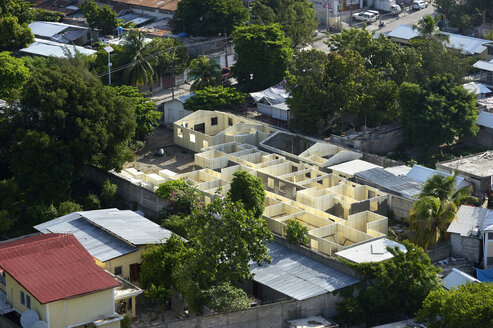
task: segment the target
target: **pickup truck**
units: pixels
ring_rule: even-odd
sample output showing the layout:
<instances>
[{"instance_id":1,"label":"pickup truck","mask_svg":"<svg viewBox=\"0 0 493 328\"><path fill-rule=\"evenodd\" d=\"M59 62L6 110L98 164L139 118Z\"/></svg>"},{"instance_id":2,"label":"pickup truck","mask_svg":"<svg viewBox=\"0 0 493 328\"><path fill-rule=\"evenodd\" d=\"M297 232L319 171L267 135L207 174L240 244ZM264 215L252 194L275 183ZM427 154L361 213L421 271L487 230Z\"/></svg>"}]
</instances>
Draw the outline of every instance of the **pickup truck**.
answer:
<instances>
[{"instance_id":1,"label":"pickup truck","mask_svg":"<svg viewBox=\"0 0 493 328\"><path fill-rule=\"evenodd\" d=\"M376 17L374 14L367 12L361 12L363 13L359 13L353 14L352 18L356 20L367 22L369 23L374 22L375 22L377 18Z\"/></svg>"}]
</instances>

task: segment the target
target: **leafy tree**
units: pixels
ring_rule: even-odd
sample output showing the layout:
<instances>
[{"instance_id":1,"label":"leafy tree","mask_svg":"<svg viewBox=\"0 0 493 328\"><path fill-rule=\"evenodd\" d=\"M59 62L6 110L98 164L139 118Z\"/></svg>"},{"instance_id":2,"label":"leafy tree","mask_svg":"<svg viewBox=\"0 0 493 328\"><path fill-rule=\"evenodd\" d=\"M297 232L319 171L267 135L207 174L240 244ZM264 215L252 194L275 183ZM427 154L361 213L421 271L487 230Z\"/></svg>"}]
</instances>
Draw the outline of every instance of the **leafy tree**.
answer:
<instances>
[{"instance_id":1,"label":"leafy tree","mask_svg":"<svg viewBox=\"0 0 493 328\"><path fill-rule=\"evenodd\" d=\"M359 274L364 278L360 286L358 297L352 297L352 293L345 294L345 300L337 305L338 312L341 320L350 320L353 325L356 321L363 322L370 326L394 321L403 315L413 316L420 308L423 301L431 291L441 288L437 274L440 270L431 265L429 258L422 249L404 240L407 252L402 252L398 247L394 249L388 248L394 257L383 262L375 263L348 264ZM347 313L360 314L359 318L354 317L349 318ZM341 323L348 324L347 321Z\"/></svg>"},{"instance_id":2,"label":"leafy tree","mask_svg":"<svg viewBox=\"0 0 493 328\"><path fill-rule=\"evenodd\" d=\"M306 245L308 244L310 239L309 238L307 234L308 232L308 228L297 221L293 219L291 219L287 222L286 233L286 237L289 243L294 244L302 245Z\"/></svg>"},{"instance_id":3,"label":"leafy tree","mask_svg":"<svg viewBox=\"0 0 493 328\"><path fill-rule=\"evenodd\" d=\"M422 190L418 197L419 198L426 196L432 196L438 198L442 201L452 201L457 206L465 204L471 205L475 203L479 202L478 198L471 196L472 192L472 187L468 187L459 189L455 182L458 174L455 172L450 176L445 176L436 174L428 178L423 185Z\"/></svg>"},{"instance_id":4,"label":"leafy tree","mask_svg":"<svg viewBox=\"0 0 493 328\"><path fill-rule=\"evenodd\" d=\"M179 190L183 190L189 188L189 185L182 179L178 179L176 180L170 180L164 183L160 184L158 188L155 192L155 195L160 198L165 199L169 199L169 196L170 198L172 192L176 192Z\"/></svg>"},{"instance_id":5,"label":"leafy tree","mask_svg":"<svg viewBox=\"0 0 493 328\"><path fill-rule=\"evenodd\" d=\"M443 14L444 18L449 22L451 26L458 28L461 33L466 32L482 24L491 23L493 20L493 5L490 1L480 0L466 0L462 1L446 0L436 0L434 5L439 13Z\"/></svg>"},{"instance_id":6,"label":"leafy tree","mask_svg":"<svg viewBox=\"0 0 493 328\"><path fill-rule=\"evenodd\" d=\"M401 109L401 119L408 135L408 139L411 144L425 146L447 144L452 143L457 137L460 138L467 135L476 135L478 128L475 123L478 115L475 104L476 100L474 96L466 91L462 86L454 83L453 77L449 75L443 76L436 76L423 82L421 85L408 83L403 83L399 90L399 101Z\"/></svg>"},{"instance_id":7,"label":"leafy tree","mask_svg":"<svg viewBox=\"0 0 493 328\"><path fill-rule=\"evenodd\" d=\"M172 22L173 33L186 32L193 35L214 36L221 34L225 35L230 34L235 26L239 26L248 22L250 15L248 10L240 0L181 0L178 4L177 10Z\"/></svg>"},{"instance_id":8,"label":"leafy tree","mask_svg":"<svg viewBox=\"0 0 493 328\"><path fill-rule=\"evenodd\" d=\"M86 197L83 204L84 210L88 210L86 211L93 210L97 210L101 208L101 204L99 199L97 196L97 195L91 193L86 196Z\"/></svg>"},{"instance_id":9,"label":"leafy tree","mask_svg":"<svg viewBox=\"0 0 493 328\"><path fill-rule=\"evenodd\" d=\"M21 89L24 84L28 79L30 74L29 70L24 64L23 60L11 56L11 53L7 52L0 52L0 99L8 99L15 98L17 91Z\"/></svg>"},{"instance_id":10,"label":"leafy tree","mask_svg":"<svg viewBox=\"0 0 493 328\"><path fill-rule=\"evenodd\" d=\"M181 214L173 214L164 218L161 223L161 227L162 227L171 231L185 238L188 238L188 229L189 219L187 215Z\"/></svg>"},{"instance_id":11,"label":"leafy tree","mask_svg":"<svg viewBox=\"0 0 493 328\"><path fill-rule=\"evenodd\" d=\"M0 16L0 51L9 50L17 50L26 47L33 42L34 36L29 27L27 23L19 23L18 17L12 16L6 16L4 17Z\"/></svg>"},{"instance_id":12,"label":"leafy tree","mask_svg":"<svg viewBox=\"0 0 493 328\"><path fill-rule=\"evenodd\" d=\"M146 290L144 294L146 297L151 299L158 303L161 311L162 313L164 310L165 304L167 300L169 300L172 294L171 290L168 289L163 286L157 286L153 284L151 284L151 286Z\"/></svg>"},{"instance_id":13,"label":"leafy tree","mask_svg":"<svg viewBox=\"0 0 493 328\"><path fill-rule=\"evenodd\" d=\"M287 73L288 64L294 51L290 47L290 41L284 35L279 24L270 24L268 25L252 25L236 28L233 33L235 48L238 58L232 69L233 74L237 79L239 84L246 90L253 91L262 90L280 82Z\"/></svg>"},{"instance_id":14,"label":"leafy tree","mask_svg":"<svg viewBox=\"0 0 493 328\"><path fill-rule=\"evenodd\" d=\"M209 268L203 275L201 282L214 282L244 280L251 277L249 261L261 262L269 259L268 255L267 242L271 241L272 235L263 219L256 218L244 209L241 203L228 200L216 199L202 210L195 209L190 218L190 229L196 230L190 239L196 251L195 255L203 267Z\"/></svg>"},{"instance_id":15,"label":"leafy tree","mask_svg":"<svg viewBox=\"0 0 493 328\"><path fill-rule=\"evenodd\" d=\"M100 29L103 34L112 34L113 30L117 28L118 22L117 17L117 13L111 9L108 5L104 5L99 7L94 0L84 0L81 6L81 10L86 18L87 22L92 29Z\"/></svg>"},{"instance_id":16,"label":"leafy tree","mask_svg":"<svg viewBox=\"0 0 493 328\"><path fill-rule=\"evenodd\" d=\"M116 204L116 197L117 185L110 182L109 179L106 179L103 184L101 192L101 202L103 207L105 208L114 207Z\"/></svg>"},{"instance_id":17,"label":"leafy tree","mask_svg":"<svg viewBox=\"0 0 493 328\"><path fill-rule=\"evenodd\" d=\"M136 85L146 85L152 82L156 79L157 75L155 68L155 58L149 58L148 48L150 47L145 42L145 34L137 30L132 30L127 35L123 44L123 54L128 58L131 65L124 72L124 78L129 84Z\"/></svg>"},{"instance_id":18,"label":"leafy tree","mask_svg":"<svg viewBox=\"0 0 493 328\"><path fill-rule=\"evenodd\" d=\"M189 75L194 77L195 79L191 86L191 90L194 91L201 90L207 87L219 85L221 83L221 79L220 66L215 61L215 60L204 55L196 58L191 61L190 66Z\"/></svg>"},{"instance_id":19,"label":"leafy tree","mask_svg":"<svg viewBox=\"0 0 493 328\"><path fill-rule=\"evenodd\" d=\"M201 297L205 298L207 301L206 305L212 310L219 313L223 313L232 312L249 308L251 304L251 300L243 290L239 288L232 286L228 283L222 283L217 286L214 286L208 289L201 291Z\"/></svg>"},{"instance_id":20,"label":"leafy tree","mask_svg":"<svg viewBox=\"0 0 493 328\"><path fill-rule=\"evenodd\" d=\"M159 124L159 121L162 116L162 112L158 111L155 103L141 93L137 88L124 85L115 88L118 95L123 96L130 100L133 104L135 109L137 126L136 129L136 134L137 138L142 139L146 136L151 135Z\"/></svg>"},{"instance_id":21,"label":"leafy tree","mask_svg":"<svg viewBox=\"0 0 493 328\"><path fill-rule=\"evenodd\" d=\"M417 319L426 323L429 328L444 328L491 327L493 324L493 283L467 283L451 290L439 289L431 292L424 301L422 308L418 311Z\"/></svg>"},{"instance_id":22,"label":"leafy tree","mask_svg":"<svg viewBox=\"0 0 493 328\"><path fill-rule=\"evenodd\" d=\"M81 205L77 203L70 201L64 201L59 204L57 210L57 216L63 216L71 213L78 212L82 211L83 209Z\"/></svg>"},{"instance_id":23,"label":"leafy tree","mask_svg":"<svg viewBox=\"0 0 493 328\"><path fill-rule=\"evenodd\" d=\"M214 110L219 109L228 110L240 105L246 101L246 94L242 93L231 87L217 86L212 87L205 87L204 89L196 91L195 95L187 99L184 104L184 109L193 111L200 110Z\"/></svg>"},{"instance_id":24,"label":"leafy tree","mask_svg":"<svg viewBox=\"0 0 493 328\"><path fill-rule=\"evenodd\" d=\"M313 4L305 0L261 0L254 3L252 12L254 16L253 23L267 25L271 23L279 23L285 33L286 37L290 38L292 42L292 46L295 47L301 44L308 43L311 41L313 33L317 26L315 19L315 12L313 8Z\"/></svg>"},{"instance_id":25,"label":"leafy tree","mask_svg":"<svg viewBox=\"0 0 493 328\"><path fill-rule=\"evenodd\" d=\"M181 73L188 67L189 58L187 48L183 46L181 42L174 38L169 38L165 39L161 38L153 38L151 42L147 46L146 50L149 55L154 55L156 59L153 63L156 73L161 76L171 75L172 73L176 74Z\"/></svg>"},{"instance_id":26,"label":"leafy tree","mask_svg":"<svg viewBox=\"0 0 493 328\"><path fill-rule=\"evenodd\" d=\"M50 11L39 8L37 8L31 10L32 18L31 20L36 21L44 21L57 22L61 22L62 19L64 15L60 12L56 11Z\"/></svg>"},{"instance_id":27,"label":"leafy tree","mask_svg":"<svg viewBox=\"0 0 493 328\"><path fill-rule=\"evenodd\" d=\"M77 66L76 62L60 60L57 65L35 71L24 87L21 102L22 110L15 114L24 126L32 130L46 133L53 142L60 142L66 149L66 153L70 160L64 161L72 164L78 170L85 164L97 165L105 169L120 169L124 162L134 157L128 147L128 143L134 134L135 126L135 115L130 101L124 97L118 96L112 88L106 87L84 67ZM70 170L64 174L70 175Z\"/></svg>"},{"instance_id":28,"label":"leafy tree","mask_svg":"<svg viewBox=\"0 0 493 328\"><path fill-rule=\"evenodd\" d=\"M129 316L125 314L124 313L123 318L120 322L120 328L130 328L131 326L131 320Z\"/></svg>"},{"instance_id":29,"label":"leafy tree","mask_svg":"<svg viewBox=\"0 0 493 328\"><path fill-rule=\"evenodd\" d=\"M241 201L243 203L245 210L250 211L256 218L260 218L264 212L266 193L261 179L243 170L239 170L232 175L234 176L228 194L229 199L233 202Z\"/></svg>"}]
</instances>

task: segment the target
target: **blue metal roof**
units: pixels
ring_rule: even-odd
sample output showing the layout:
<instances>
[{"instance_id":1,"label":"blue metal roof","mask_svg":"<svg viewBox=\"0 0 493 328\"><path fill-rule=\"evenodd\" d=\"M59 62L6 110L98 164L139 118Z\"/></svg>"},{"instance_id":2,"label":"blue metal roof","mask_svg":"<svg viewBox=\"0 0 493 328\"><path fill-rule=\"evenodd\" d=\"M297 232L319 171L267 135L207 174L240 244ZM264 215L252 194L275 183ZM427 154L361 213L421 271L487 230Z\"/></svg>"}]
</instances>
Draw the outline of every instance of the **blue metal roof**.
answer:
<instances>
[{"instance_id":1,"label":"blue metal roof","mask_svg":"<svg viewBox=\"0 0 493 328\"><path fill-rule=\"evenodd\" d=\"M138 248L128 244L86 221L79 213L75 212L46 222L36 226L34 228L43 233L72 233L77 239L92 256L102 262L104 262L138 250Z\"/></svg>"},{"instance_id":2,"label":"blue metal roof","mask_svg":"<svg viewBox=\"0 0 493 328\"><path fill-rule=\"evenodd\" d=\"M106 209L102 210L98 210L81 212L79 213L90 223L131 244L136 246L150 244L159 243L167 239L171 236L171 231L160 227L159 225L136 213L129 210Z\"/></svg>"},{"instance_id":3,"label":"blue metal roof","mask_svg":"<svg viewBox=\"0 0 493 328\"><path fill-rule=\"evenodd\" d=\"M482 45L491 41L483 39L475 38L451 33L443 32L441 33L449 36L449 40L446 44L447 47L459 50L463 53L468 54L480 54L486 50L486 46ZM418 31L409 25L401 25L395 29L388 34L387 37L392 38L396 38L406 40L408 41L415 37L419 36Z\"/></svg>"},{"instance_id":4,"label":"blue metal roof","mask_svg":"<svg viewBox=\"0 0 493 328\"><path fill-rule=\"evenodd\" d=\"M357 283L358 280L346 274L300 254L276 243L271 243L267 245L272 259L272 263L259 266L255 263L250 263L251 271L254 275L253 280L272 289L297 300L303 300L334 291L348 286Z\"/></svg>"}]
</instances>

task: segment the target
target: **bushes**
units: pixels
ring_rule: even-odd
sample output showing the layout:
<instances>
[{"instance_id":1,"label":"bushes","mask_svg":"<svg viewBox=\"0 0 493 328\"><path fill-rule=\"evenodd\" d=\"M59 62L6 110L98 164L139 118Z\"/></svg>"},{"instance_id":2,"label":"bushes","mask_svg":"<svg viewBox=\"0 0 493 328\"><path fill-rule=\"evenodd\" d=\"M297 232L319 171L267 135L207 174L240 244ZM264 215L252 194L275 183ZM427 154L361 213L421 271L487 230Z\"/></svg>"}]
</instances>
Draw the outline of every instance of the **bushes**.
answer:
<instances>
[{"instance_id":1,"label":"bushes","mask_svg":"<svg viewBox=\"0 0 493 328\"><path fill-rule=\"evenodd\" d=\"M156 196L163 199L169 199L170 196L172 192L177 190L179 189L183 190L189 187L187 183L183 180L181 179L177 179L179 180L171 180L161 184L159 186L155 193Z\"/></svg>"},{"instance_id":2,"label":"bushes","mask_svg":"<svg viewBox=\"0 0 493 328\"><path fill-rule=\"evenodd\" d=\"M251 301L247 295L243 290L230 285L229 283L222 283L217 286L214 286L201 292L201 296L208 300L206 304L207 307L216 312L231 312L249 308L250 307Z\"/></svg>"},{"instance_id":3,"label":"bushes","mask_svg":"<svg viewBox=\"0 0 493 328\"><path fill-rule=\"evenodd\" d=\"M290 219L287 224L287 233L286 237L288 241L292 244L307 245L309 241L309 237L307 235L308 232L308 228L297 221L292 219Z\"/></svg>"}]
</instances>

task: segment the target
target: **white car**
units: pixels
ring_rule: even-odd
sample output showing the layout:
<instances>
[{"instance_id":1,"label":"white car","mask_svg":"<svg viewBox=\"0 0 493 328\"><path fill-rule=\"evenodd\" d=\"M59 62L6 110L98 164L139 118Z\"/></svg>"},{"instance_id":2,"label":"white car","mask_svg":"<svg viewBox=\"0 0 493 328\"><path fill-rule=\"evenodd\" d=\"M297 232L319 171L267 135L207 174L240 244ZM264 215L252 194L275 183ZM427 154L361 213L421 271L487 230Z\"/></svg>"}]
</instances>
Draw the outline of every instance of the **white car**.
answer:
<instances>
[{"instance_id":1,"label":"white car","mask_svg":"<svg viewBox=\"0 0 493 328\"><path fill-rule=\"evenodd\" d=\"M392 5L391 8L390 12L395 15L397 15L401 13L402 11L401 7L398 5Z\"/></svg>"},{"instance_id":2,"label":"white car","mask_svg":"<svg viewBox=\"0 0 493 328\"><path fill-rule=\"evenodd\" d=\"M419 10L423 9L428 7L428 3L424 1L419 0L412 3L412 9Z\"/></svg>"},{"instance_id":3,"label":"white car","mask_svg":"<svg viewBox=\"0 0 493 328\"><path fill-rule=\"evenodd\" d=\"M374 22L375 22L377 18L376 17L374 14L367 12L361 12L363 13L359 13L353 14L352 18L356 20L367 22L369 23Z\"/></svg>"},{"instance_id":4,"label":"white car","mask_svg":"<svg viewBox=\"0 0 493 328\"><path fill-rule=\"evenodd\" d=\"M367 13L371 13L375 15L378 20L380 18L380 14L379 11L373 10L368 10Z\"/></svg>"}]
</instances>

